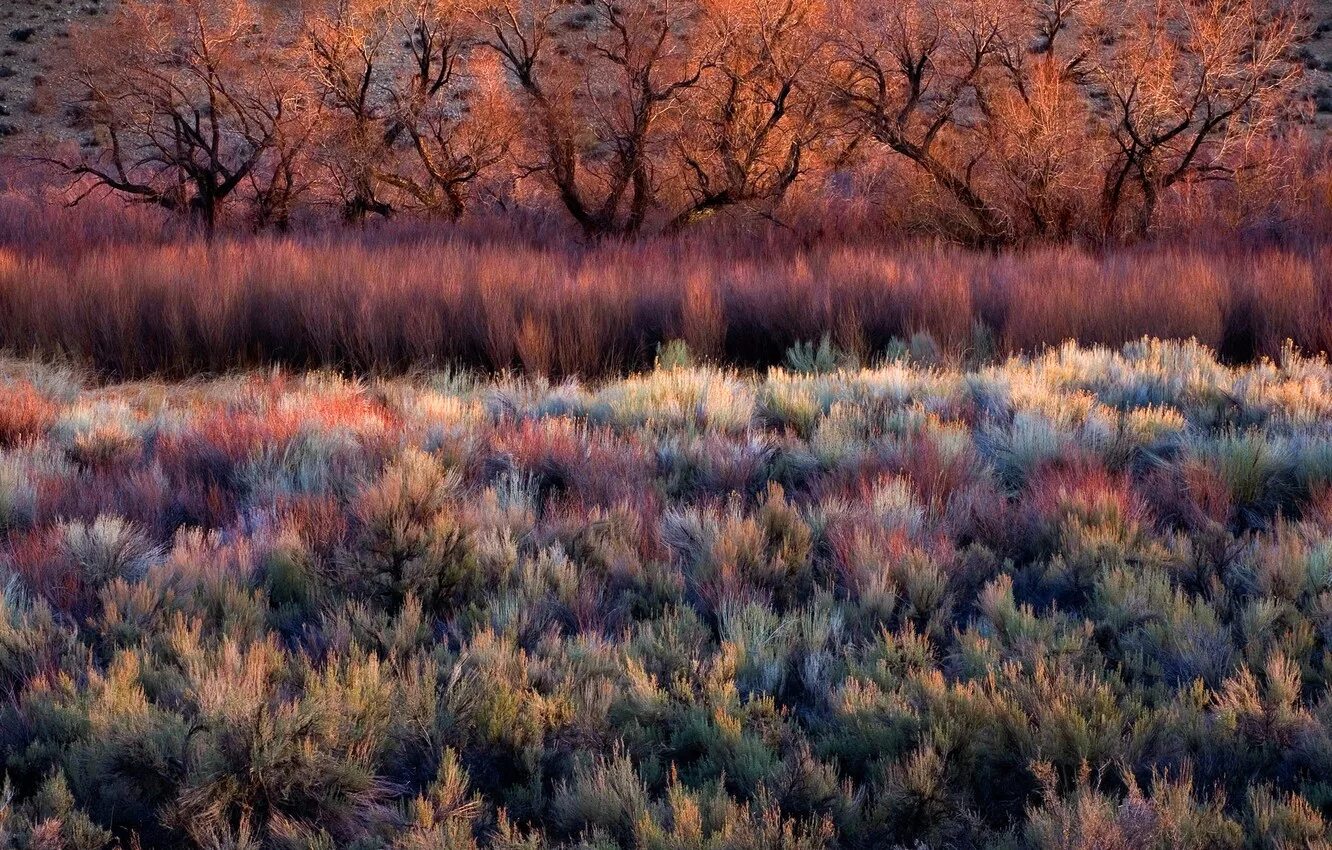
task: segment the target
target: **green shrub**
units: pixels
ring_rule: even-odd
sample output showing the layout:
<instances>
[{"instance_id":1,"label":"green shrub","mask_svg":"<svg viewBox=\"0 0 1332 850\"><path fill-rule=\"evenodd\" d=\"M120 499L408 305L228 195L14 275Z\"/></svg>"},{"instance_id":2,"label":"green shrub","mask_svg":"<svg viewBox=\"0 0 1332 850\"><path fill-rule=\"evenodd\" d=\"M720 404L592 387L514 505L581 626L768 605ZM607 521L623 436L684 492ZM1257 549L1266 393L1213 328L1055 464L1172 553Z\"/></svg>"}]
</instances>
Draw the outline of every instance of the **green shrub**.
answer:
<instances>
[{"instance_id":1,"label":"green shrub","mask_svg":"<svg viewBox=\"0 0 1332 850\"><path fill-rule=\"evenodd\" d=\"M791 371L804 374L831 373L843 368L853 368L854 359L852 355L839 349L833 345L830 337L825 334L816 345L813 341L796 342L786 353L785 364Z\"/></svg>"},{"instance_id":2,"label":"green shrub","mask_svg":"<svg viewBox=\"0 0 1332 850\"><path fill-rule=\"evenodd\" d=\"M90 523L73 521L62 524L59 537L64 556L78 569L82 579L94 587L101 587L116 579L135 581L143 579L150 568L164 557L163 551L150 540L146 534L133 524L118 516L102 515Z\"/></svg>"}]
</instances>

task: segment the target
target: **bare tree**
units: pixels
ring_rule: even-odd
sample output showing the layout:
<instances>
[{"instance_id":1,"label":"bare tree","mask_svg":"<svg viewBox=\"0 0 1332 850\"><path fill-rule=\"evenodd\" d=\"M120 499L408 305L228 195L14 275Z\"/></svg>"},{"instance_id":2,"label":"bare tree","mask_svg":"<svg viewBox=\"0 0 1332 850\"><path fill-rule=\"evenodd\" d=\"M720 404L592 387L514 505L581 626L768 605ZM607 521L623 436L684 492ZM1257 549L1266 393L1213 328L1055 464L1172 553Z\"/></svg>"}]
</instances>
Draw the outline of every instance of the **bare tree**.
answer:
<instances>
[{"instance_id":1,"label":"bare tree","mask_svg":"<svg viewBox=\"0 0 1332 850\"><path fill-rule=\"evenodd\" d=\"M82 33L75 45L73 69L68 82L70 98L98 135L100 147L76 160L58 162L70 174L90 181L92 189L103 186L134 200L185 213L206 230L212 230L224 205L248 182L301 106L299 96L281 77L273 43L261 36L272 23L248 0L124 0L107 28Z\"/></svg>"},{"instance_id":2,"label":"bare tree","mask_svg":"<svg viewBox=\"0 0 1332 850\"><path fill-rule=\"evenodd\" d=\"M833 124L822 92L817 89L826 56L821 0L708 0L703 7L703 24L699 36L717 48L712 66L687 98L686 118L675 144L689 200L670 222L669 229L678 229L733 205L776 204L811 163L813 149L830 138Z\"/></svg>"},{"instance_id":3,"label":"bare tree","mask_svg":"<svg viewBox=\"0 0 1332 850\"><path fill-rule=\"evenodd\" d=\"M1004 210L1017 238L1065 240L1085 231L1094 214L1093 204L1104 159L1104 135L1085 86L1101 33L1103 0L1020 0L1006 4L995 69L988 72L975 89L982 168L974 170L975 178Z\"/></svg>"},{"instance_id":4,"label":"bare tree","mask_svg":"<svg viewBox=\"0 0 1332 850\"><path fill-rule=\"evenodd\" d=\"M1112 155L1104 176L1101 197L1101 230L1108 238L1124 233L1140 235L1148 231L1162 192L1183 181L1230 179L1242 165L1240 155L1254 137L1270 130L1280 108L1288 102L1299 68L1287 58L1297 34L1298 8L1295 4L1262 0L1139 0L1128 5L1135 25L1124 28L1115 47L1098 61L1094 76L1108 94ZM1132 201L1137 209L1126 212Z\"/></svg>"},{"instance_id":5,"label":"bare tree","mask_svg":"<svg viewBox=\"0 0 1332 850\"><path fill-rule=\"evenodd\" d=\"M433 0L408 0L397 9L398 32L409 51L408 60L395 75L389 90L392 120L387 136L405 140L413 166L386 171L381 179L405 193L416 208L452 219L460 217L466 209L469 189L484 173L500 163L507 153L514 132L499 71L476 56L479 42L475 36L476 20L455 4Z\"/></svg>"},{"instance_id":6,"label":"bare tree","mask_svg":"<svg viewBox=\"0 0 1332 850\"><path fill-rule=\"evenodd\" d=\"M305 22L307 67L327 111L320 136L320 160L329 175L346 221L362 221L369 214L388 216L394 211L390 203L379 195L380 173L389 156L390 139L382 79L392 72L393 19L384 0L331 0L312 9Z\"/></svg>"},{"instance_id":7,"label":"bare tree","mask_svg":"<svg viewBox=\"0 0 1332 850\"><path fill-rule=\"evenodd\" d=\"M563 206L588 236L638 233L658 202L662 176L656 168L682 115L684 97L715 62L714 45L700 45L694 35L699 8L688 0L637 0L627 3L599 0L572 7L554 0L501 0L474 11L487 31L487 45L497 53L531 114L525 121L531 160L525 167L550 182Z\"/></svg>"},{"instance_id":8,"label":"bare tree","mask_svg":"<svg viewBox=\"0 0 1332 850\"><path fill-rule=\"evenodd\" d=\"M1010 240L1014 231L1003 210L987 197L977 183L977 167L985 155L976 130L976 92L986 74L997 65L1004 45L1005 10L981 0L911 0L889 4L854 1L842 4L833 25L838 31L839 56L830 78L832 95L857 119L872 138L919 168L968 215L972 240L991 244Z\"/></svg>"},{"instance_id":9,"label":"bare tree","mask_svg":"<svg viewBox=\"0 0 1332 850\"><path fill-rule=\"evenodd\" d=\"M358 221L370 214L387 216L404 207L457 219L464 211L472 184L504 158L512 132L506 113L501 82L483 72L486 64L477 60L476 19L456 3L433 0L333 0L310 16L306 24L309 66L331 114L320 149L347 220ZM483 120L472 120L478 106L486 112Z\"/></svg>"},{"instance_id":10,"label":"bare tree","mask_svg":"<svg viewBox=\"0 0 1332 850\"><path fill-rule=\"evenodd\" d=\"M1085 100L1063 71L1065 66L1047 52L1032 56L1030 66L1015 70L1015 84L995 87L979 96L978 105L984 116L982 144L986 155L986 190L1005 211L1016 239L1065 240L1080 234L1094 214L1103 147L1089 142L1086 131L1089 119Z\"/></svg>"},{"instance_id":11,"label":"bare tree","mask_svg":"<svg viewBox=\"0 0 1332 850\"><path fill-rule=\"evenodd\" d=\"M1002 244L1026 237L1065 238L1077 231L1108 239L1145 235L1163 192L1181 181L1231 178L1240 164L1241 140L1272 130L1272 116L1292 92L1294 68L1286 58L1295 34L1296 13L1289 4L1257 0L1136 0L1115 6L1112 27L1099 0L907 0L897 4L844 0L833 21L837 56L831 67L829 91L868 136L918 169L966 218L962 237L981 244ZM1099 197L1099 210L1088 215L1082 208L1089 197Z\"/></svg>"},{"instance_id":12,"label":"bare tree","mask_svg":"<svg viewBox=\"0 0 1332 850\"><path fill-rule=\"evenodd\" d=\"M1257 162L1284 125L1298 68L1289 58L1301 11L1284 0L898 0L310 0L281 8L264 0L124 0L108 24L78 36L68 81L69 98L101 143L59 164L88 191L103 189L184 214L211 231L223 210L245 200L256 226L287 227L303 195L322 192L350 222L406 210L455 220L502 179L542 187L589 237L637 234L650 227L678 230L728 208L771 214L805 173L838 169L846 151L885 152L894 174L920 189L914 198L950 236L986 247L1028 240L1139 239L1155 224L1162 201L1216 181L1251 183L1276 171Z\"/></svg>"}]
</instances>

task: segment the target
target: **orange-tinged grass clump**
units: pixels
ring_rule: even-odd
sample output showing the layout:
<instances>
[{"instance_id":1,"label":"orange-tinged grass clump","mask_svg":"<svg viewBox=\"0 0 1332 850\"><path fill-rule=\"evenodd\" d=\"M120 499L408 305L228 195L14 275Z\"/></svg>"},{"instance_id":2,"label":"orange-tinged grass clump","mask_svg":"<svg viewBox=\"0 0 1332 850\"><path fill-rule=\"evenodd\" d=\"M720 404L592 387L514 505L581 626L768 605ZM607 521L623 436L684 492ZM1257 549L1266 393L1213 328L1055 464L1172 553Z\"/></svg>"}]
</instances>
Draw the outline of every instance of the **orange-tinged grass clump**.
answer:
<instances>
[{"instance_id":1,"label":"orange-tinged grass clump","mask_svg":"<svg viewBox=\"0 0 1332 850\"><path fill-rule=\"evenodd\" d=\"M0 447L7 447L38 439L43 436L55 420L56 405L47 398L28 382L20 380L4 386L0 391Z\"/></svg>"}]
</instances>

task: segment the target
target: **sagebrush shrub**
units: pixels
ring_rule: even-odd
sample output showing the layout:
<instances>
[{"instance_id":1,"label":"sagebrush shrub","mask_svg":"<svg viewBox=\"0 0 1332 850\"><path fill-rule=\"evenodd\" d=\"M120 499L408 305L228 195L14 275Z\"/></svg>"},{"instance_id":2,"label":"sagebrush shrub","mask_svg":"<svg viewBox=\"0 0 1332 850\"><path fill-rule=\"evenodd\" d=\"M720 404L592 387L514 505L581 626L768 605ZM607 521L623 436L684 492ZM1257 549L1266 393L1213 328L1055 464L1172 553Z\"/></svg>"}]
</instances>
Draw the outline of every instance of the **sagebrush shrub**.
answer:
<instances>
[{"instance_id":1,"label":"sagebrush shrub","mask_svg":"<svg viewBox=\"0 0 1332 850\"><path fill-rule=\"evenodd\" d=\"M623 848L745 850L887 847L1138 848L1322 847L1330 835L1332 576L1332 503L1319 461L1332 405L1325 368L1307 359L1224 367L1202 346L1142 341L1118 351L1069 347L969 370L954 358L800 374L664 364L651 373L587 382L440 373L360 384L316 372L81 389L39 376L29 382L53 405L51 425L0 450L0 758L9 783L0 799L0 833L12 847L272 848Z\"/></svg>"}]
</instances>

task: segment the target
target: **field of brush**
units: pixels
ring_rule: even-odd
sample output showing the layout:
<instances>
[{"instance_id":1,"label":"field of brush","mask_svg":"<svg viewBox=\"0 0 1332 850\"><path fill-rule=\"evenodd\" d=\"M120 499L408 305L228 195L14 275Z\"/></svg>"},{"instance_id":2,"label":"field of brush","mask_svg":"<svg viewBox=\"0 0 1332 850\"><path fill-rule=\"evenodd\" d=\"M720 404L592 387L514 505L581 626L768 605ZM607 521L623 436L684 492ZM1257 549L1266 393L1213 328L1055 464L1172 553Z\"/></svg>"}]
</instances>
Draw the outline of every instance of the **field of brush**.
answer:
<instances>
[{"instance_id":1,"label":"field of brush","mask_svg":"<svg viewBox=\"0 0 1332 850\"><path fill-rule=\"evenodd\" d=\"M653 848L734 850L897 847L1128 848L1298 848L1326 846L1332 778L1332 366L1288 348L1275 360L1227 368L1200 344L1139 341L1114 350L1071 346L991 364L950 360L919 339L859 368L829 344L796 346L783 368L743 373L695 363L682 345L665 346L652 371L583 382L439 372L353 382L327 372L260 371L176 383L95 381L70 367L13 359L0 362L0 754L0 844L7 848Z\"/></svg>"}]
</instances>

